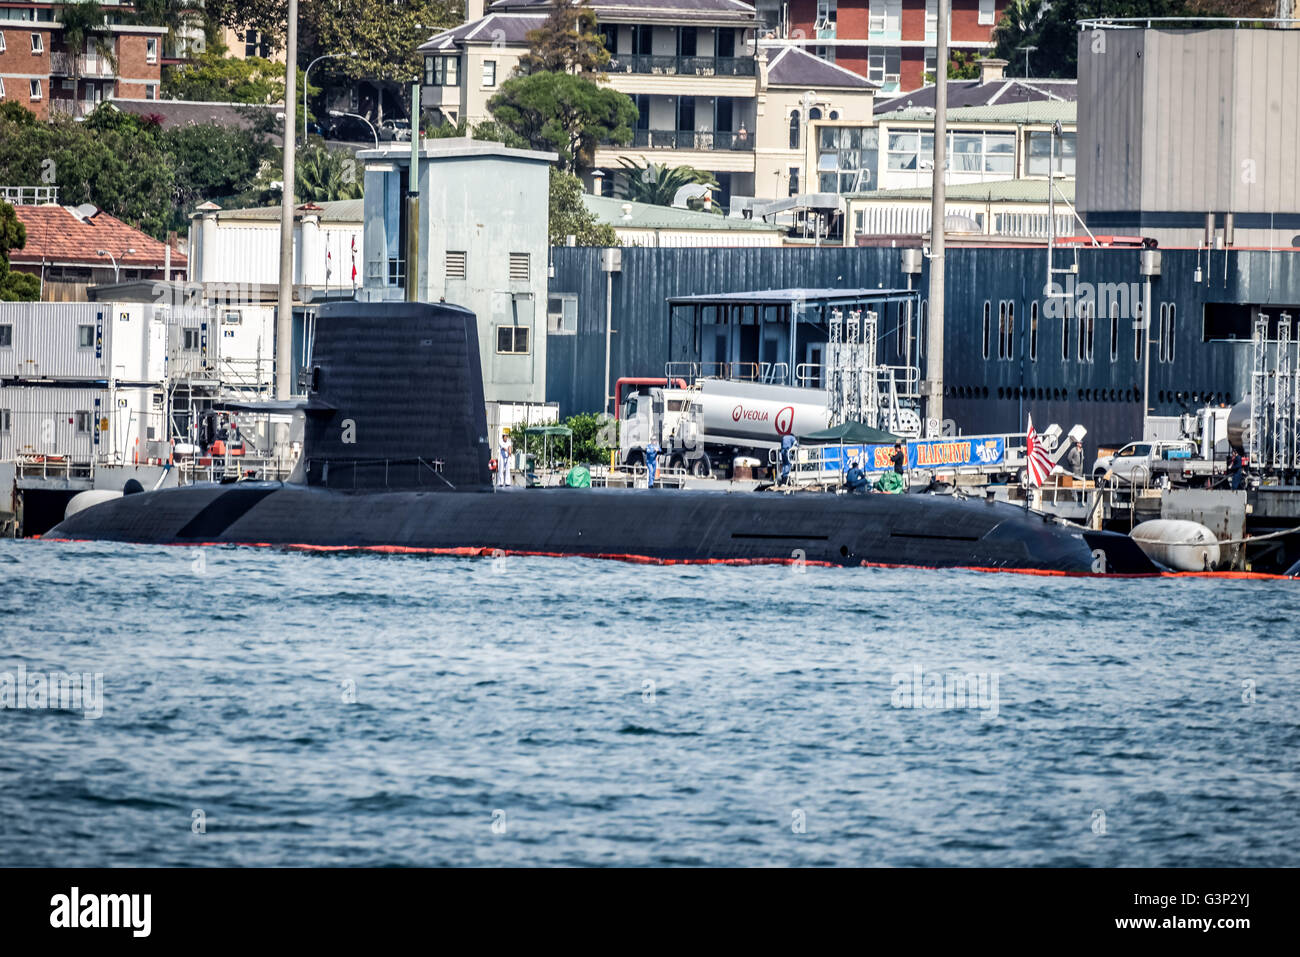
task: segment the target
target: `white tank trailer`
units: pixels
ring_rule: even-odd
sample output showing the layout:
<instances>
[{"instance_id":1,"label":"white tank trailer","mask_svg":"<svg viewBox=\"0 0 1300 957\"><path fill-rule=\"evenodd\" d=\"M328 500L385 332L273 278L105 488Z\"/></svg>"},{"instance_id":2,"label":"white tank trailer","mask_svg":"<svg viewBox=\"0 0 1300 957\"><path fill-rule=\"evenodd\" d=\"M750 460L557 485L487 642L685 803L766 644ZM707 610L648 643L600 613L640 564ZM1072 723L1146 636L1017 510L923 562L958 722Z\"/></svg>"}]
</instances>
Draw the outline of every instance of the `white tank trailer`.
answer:
<instances>
[{"instance_id":1,"label":"white tank trailer","mask_svg":"<svg viewBox=\"0 0 1300 957\"><path fill-rule=\"evenodd\" d=\"M652 435L661 448L661 464L689 469L693 474L708 475L715 466L729 471L733 458L750 455L766 462L768 450L778 449L785 433L800 437L828 427L829 415L826 392L822 390L715 379L701 379L695 388L651 388L630 393L623 405L620 435L620 461L631 466L644 463L644 448Z\"/></svg>"}]
</instances>

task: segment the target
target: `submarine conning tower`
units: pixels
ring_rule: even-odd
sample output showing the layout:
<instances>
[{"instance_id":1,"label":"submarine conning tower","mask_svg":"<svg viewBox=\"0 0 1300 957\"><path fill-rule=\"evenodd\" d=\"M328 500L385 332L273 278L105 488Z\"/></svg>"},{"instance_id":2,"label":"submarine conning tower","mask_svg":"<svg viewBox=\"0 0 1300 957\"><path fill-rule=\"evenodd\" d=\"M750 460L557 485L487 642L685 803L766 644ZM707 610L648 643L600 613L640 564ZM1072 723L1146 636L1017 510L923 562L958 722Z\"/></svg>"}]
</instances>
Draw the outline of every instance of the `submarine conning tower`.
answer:
<instances>
[{"instance_id":1,"label":"submarine conning tower","mask_svg":"<svg viewBox=\"0 0 1300 957\"><path fill-rule=\"evenodd\" d=\"M422 489L430 491L478 491L491 489L490 452L475 313L458 306L425 303L348 301L323 305L318 314L309 377L301 474L307 485L341 489Z\"/></svg>"}]
</instances>

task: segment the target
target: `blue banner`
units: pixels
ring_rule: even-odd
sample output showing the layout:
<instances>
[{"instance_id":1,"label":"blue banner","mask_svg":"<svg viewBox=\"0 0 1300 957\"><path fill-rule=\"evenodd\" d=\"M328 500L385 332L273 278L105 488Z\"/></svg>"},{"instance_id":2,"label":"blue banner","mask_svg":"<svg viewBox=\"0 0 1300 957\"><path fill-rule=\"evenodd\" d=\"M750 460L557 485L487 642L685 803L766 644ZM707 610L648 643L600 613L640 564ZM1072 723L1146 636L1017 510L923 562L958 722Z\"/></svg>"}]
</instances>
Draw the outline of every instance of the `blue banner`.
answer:
<instances>
[{"instance_id":1,"label":"blue banner","mask_svg":"<svg viewBox=\"0 0 1300 957\"><path fill-rule=\"evenodd\" d=\"M1005 461L1005 440L1001 437L958 437L911 441L905 444L909 469L929 469L945 467L998 465ZM826 469L844 471L856 460L867 472L877 472L892 469L893 444L872 444L870 445L838 446L823 446L823 461Z\"/></svg>"}]
</instances>

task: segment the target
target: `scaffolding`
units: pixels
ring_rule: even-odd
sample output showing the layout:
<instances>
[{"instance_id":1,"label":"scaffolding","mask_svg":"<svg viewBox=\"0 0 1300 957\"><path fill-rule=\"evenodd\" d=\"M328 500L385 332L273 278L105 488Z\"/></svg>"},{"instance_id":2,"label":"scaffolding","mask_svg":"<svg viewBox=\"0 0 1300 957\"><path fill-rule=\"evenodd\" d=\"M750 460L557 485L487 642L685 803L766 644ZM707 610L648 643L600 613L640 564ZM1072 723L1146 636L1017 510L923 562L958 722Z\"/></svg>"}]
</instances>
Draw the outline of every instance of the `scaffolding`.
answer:
<instances>
[{"instance_id":1,"label":"scaffolding","mask_svg":"<svg viewBox=\"0 0 1300 957\"><path fill-rule=\"evenodd\" d=\"M1279 316L1275 360L1275 366L1273 386L1272 467L1279 469L1290 469L1292 461L1293 413L1291 346L1291 322L1289 314L1283 313Z\"/></svg>"},{"instance_id":2,"label":"scaffolding","mask_svg":"<svg viewBox=\"0 0 1300 957\"><path fill-rule=\"evenodd\" d=\"M878 339L878 313L872 310L851 310L846 313L835 308L829 315L827 351L827 399L831 425L838 425L848 421L858 421L876 428L882 428L880 384L881 369L877 363ZM892 404L897 406L896 389Z\"/></svg>"},{"instance_id":3,"label":"scaffolding","mask_svg":"<svg viewBox=\"0 0 1300 957\"><path fill-rule=\"evenodd\" d=\"M1252 465L1263 465L1267 416L1267 385L1268 371L1267 352L1269 317L1261 312L1256 319L1252 343L1252 358L1250 407L1250 430L1247 452Z\"/></svg>"}]
</instances>

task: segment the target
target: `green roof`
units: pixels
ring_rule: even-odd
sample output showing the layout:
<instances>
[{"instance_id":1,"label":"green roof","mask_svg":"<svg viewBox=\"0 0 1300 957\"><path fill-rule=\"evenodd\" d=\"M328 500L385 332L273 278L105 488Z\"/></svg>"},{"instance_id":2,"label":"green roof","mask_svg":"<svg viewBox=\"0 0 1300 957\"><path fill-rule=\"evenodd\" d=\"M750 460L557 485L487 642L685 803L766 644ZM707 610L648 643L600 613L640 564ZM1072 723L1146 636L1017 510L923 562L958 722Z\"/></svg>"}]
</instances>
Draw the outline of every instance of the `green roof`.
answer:
<instances>
[{"instance_id":1,"label":"green roof","mask_svg":"<svg viewBox=\"0 0 1300 957\"><path fill-rule=\"evenodd\" d=\"M584 206L601 222L618 228L641 229L712 230L780 232L778 227L759 221L737 217L724 216L676 207L663 206L583 193Z\"/></svg>"},{"instance_id":2,"label":"green roof","mask_svg":"<svg viewBox=\"0 0 1300 957\"><path fill-rule=\"evenodd\" d=\"M321 208L320 218L322 222L343 223L361 223L363 218L363 198L345 200L324 201L314 204ZM255 221L270 220L279 221L281 216L281 208L279 204L272 206L216 210L217 219L250 220Z\"/></svg>"},{"instance_id":3,"label":"green roof","mask_svg":"<svg viewBox=\"0 0 1300 957\"><path fill-rule=\"evenodd\" d=\"M1039 100L1026 102L999 104L954 108L948 110L947 119L949 125L964 123L1023 123L1046 124L1058 121L1066 125L1077 124L1077 102L1070 101ZM876 115L875 119L878 124L888 124L895 121L933 122L934 110L927 108L911 108Z\"/></svg>"},{"instance_id":4,"label":"green roof","mask_svg":"<svg viewBox=\"0 0 1300 957\"><path fill-rule=\"evenodd\" d=\"M1037 179L1012 179L971 184L949 185L946 189L946 200L950 202L1023 202L1046 203L1048 199L1048 182L1045 178ZM930 200L931 188L926 186L913 188L881 190L849 194L847 198L856 199L889 200ZM1071 179L1057 179L1058 191L1055 198L1059 203L1063 195L1070 203L1074 201L1075 181Z\"/></svg>"}]
</instances>

